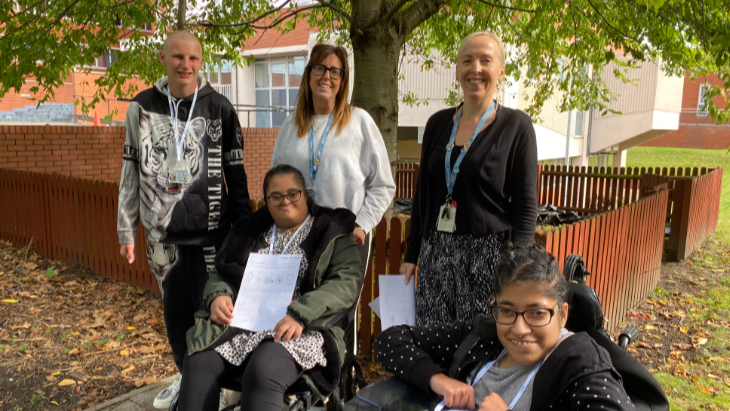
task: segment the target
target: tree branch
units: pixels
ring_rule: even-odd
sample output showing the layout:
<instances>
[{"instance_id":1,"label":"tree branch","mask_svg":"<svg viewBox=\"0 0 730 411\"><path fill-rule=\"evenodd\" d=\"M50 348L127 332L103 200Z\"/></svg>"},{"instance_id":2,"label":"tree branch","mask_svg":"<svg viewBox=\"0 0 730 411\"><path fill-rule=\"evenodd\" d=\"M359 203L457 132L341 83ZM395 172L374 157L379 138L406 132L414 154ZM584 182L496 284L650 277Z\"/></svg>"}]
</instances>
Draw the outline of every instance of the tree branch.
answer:
<instances>
[{"instance_id":1,"label":"tree branch","mask_svg":"<svg viewBox=\"0 0 730 411\"><path fill-rule=\"evenodd\" d=\"M344 18L351 24L352 24L352 18L349 14L339 7L334 4L329 2L325 0L317 0L318 3L334 11L339 14Z\"/></svg>"},{"instance_id":2,"label":"tree branch","mask_svg":"<svg viewBox=\"0 0 730 411\"><path fill-rule=\"evenodd\" d=\"M406 36L426 20L436 14L440 10L442 6L449 2L449 0L419 0L400 15L403 23L401 35Z\"/></svg>"},{"instance_id":3,"label":"tree branch","mask_svg":"<svg viewBox=\"0 0 730 411\"><path fill-rule=\"evenodd\" d=\"M389 22L403 6L411 0L399 0L396 4L395 3L387 13L383 20L386 22Z\"/></svg>"},{"instance_id":4,"label":"tree branch","mask_svg":"<svg viewBox=\"0 0 730 411\"><path fill-rule=\"evenodd\" d=\"M254 24L264 19L269 16L278 12L291 2L288 0L279 6L250 20L238 23L224 24L213 23L209 21L201 23L201 26L208 27L231 27L258 28L260 29L271 28L285 20L305 11L312 9L316 9L324 7L320 5L311 5L292 10L286 12L288 13L274 19L272 25L266 26L255 26Z\"/></svg>"},{"instance_id":5,"label":"tree branch","mask_svg":"<svg viewBox=\"0 0 730 411\"><path fill-rule=\"evenodd\" d=\"M589 4L594 10L609 27L626 38L628 38L637 42L641 42L639 40L632 36L626 34L611 24L596 7L592 2L591 0L587 0Z\"/></svg>"},{"instance_id":6,"label":"tree branch","mask_svg":"<svg viewBox=\"0 0 730 411\"><path fill-rule=\"evenodd\" d=\"M499 4L495 4L484 0L477 0L477 1L486 5L499 8L508 10L524 12L529 13L534 13L537 11L534 9L526 9L515 7L508 6Z\"/></svg>"}]
</instances>

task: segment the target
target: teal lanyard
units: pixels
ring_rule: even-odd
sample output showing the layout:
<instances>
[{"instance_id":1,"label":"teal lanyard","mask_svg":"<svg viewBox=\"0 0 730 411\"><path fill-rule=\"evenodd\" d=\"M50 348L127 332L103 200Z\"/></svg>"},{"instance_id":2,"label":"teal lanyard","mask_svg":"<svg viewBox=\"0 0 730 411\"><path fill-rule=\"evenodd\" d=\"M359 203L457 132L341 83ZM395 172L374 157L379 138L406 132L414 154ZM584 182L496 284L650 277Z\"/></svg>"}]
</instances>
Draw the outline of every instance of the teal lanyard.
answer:
<instances>
[{"instance_id":1,"label":"teal lanyard","mask_svg":"<svg viewBox=\"0 0 730 411\"><path fill-rule=\"evenodd\" d=\"M447 186L448 198L451 198L456 179L459 172L459 167L466 153L471 145L474 141L494 109L494 100L483 115L474 130L470 139L463 147L452 169L451 164L451 156L459 124L463 110L458 113L455 120L449 142L446 147L445 164L445 173Z\"/></svg>"},{"instance_id":2,"label":"teal lanyard","mask_svg":"<svg viewBox=\"0 0 730 411\"><path fill-rule=\"evenodd\" d=\"M308 137L310 172L310 180L314 181L319 165L320 165L322 153L330 130L333 119L333 114L330 114L327 124L322 135L316 157L314 154L314 119L312 119L312 123L310 126Z\"/></svg>"},{"instance_id":3,"label":"teal lanyard","mask_svg":"<svg viewBox=\"0 0 730 411\"><path fill-rule=\"evenodd\" d=\"M519 400L523 394L530 382L533 378L544 360L539 361L528 376L521 388L515 397L512 401L509 406L509 410L513 410ZM474 379L471 384L473 386L484 376L494 363L498 362L505 354L507 350L503 350L498 357L494 360L488 363L479 371ZM433 411L440 411L444 409L445 403L442 401Z\"/></svg>"},{"instance_id":4,"label":"teal lanyard","mask_svg":"<svg viewBox=\"0 0 730 411\"><path fill-rule=\"evenodd\" d=\"M284 254L293 240L304 226L306 225L312 215L308 214L307 217L300 227L299 227L291 237L285 246L282 250L280 254ZM270 242L270 248L269 255L273 254L275 238L276 237L277 227L275 223L272 232L272 236Z\"/></svg>"}]
</instances>

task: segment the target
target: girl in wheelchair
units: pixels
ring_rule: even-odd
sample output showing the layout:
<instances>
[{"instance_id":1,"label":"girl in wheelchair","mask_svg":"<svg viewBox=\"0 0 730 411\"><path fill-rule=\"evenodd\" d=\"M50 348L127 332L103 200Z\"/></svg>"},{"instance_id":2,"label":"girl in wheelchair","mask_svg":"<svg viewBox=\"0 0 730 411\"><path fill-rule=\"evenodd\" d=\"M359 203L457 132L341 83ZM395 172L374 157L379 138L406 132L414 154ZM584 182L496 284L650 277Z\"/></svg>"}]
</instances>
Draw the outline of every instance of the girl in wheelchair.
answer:
<instances>
[{"instance_id":1,"label":"girl in wheelchair","mask_svg":"<svg viewBox=\"0 0 730 411\"><path fill-rule=\"evenodd\" d=\"M495 295L490 310L491 318L481 316L469 321L418 327L392 327L379 335L374 346L379 360L387 371L427 392L439 395L442 399L436 410L447 409L490 411L526 410L637 410L622 384L622 377L614 367L609 353L585 332L574 333L564 328L568 317L570 295L567 282L560 272L555 258L540 247L530 244L517 245L507 242L503 247L494 285ZM648 409L669 409L662 391L656 403L648 405ZM620 359L643 368L633 358L622 352L628 359ZM641 378L654 380L648 372Z\"/></svg>"},{"instance_id":2,"label":"girl in wheelchair","mask_svg":"<svg viewBox=\"0 0 730 411\"><path fill-rule=\"evenodd\" d=\"M352 235L355 225L355 216L346 209L333 210L316 206L306 189L303 175L296 169L287 165L279 165L268 172L264 179L266 207L236 224L216 255L216 269L211 273L204 292L204 301L210 312L210 318L203 318L187 332L188 354L185 358L178 409L182 411L218 411L221 382L242 378L241 410L281 410L285 390L302 377L316 394L328 393L338 384L341 364L345 353L343 328L335 326L321 332L307 329L313 321L349 309L357 299L362 281L362 271L359 254ZM302 256L292 302L288 307L286 315L271 330L252 332L229 326L233 317L233 305L251 253L270 254L298 254Z\"/></svg>"}]
</instances>

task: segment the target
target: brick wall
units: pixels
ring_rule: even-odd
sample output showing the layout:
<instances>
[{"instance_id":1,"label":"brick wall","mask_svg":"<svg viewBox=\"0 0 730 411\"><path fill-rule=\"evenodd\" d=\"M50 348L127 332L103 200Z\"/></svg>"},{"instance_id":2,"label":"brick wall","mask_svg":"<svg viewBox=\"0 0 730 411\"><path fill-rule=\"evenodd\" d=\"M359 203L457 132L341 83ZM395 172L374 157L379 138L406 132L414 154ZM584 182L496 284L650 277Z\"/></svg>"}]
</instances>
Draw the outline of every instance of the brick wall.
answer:
<instances>
[{"instance_id":1,"label":"brick wall","mask_svg":"<svg viewBox=\"0 0 730 411\"><path fill-rule=\"evenodd\" d=\"M248 39L243 43L242 50L265 49L276 47L280 47L308 45L309 39L310 27L305 19L298 21L294 29L284 34L277 30L267 30L257 29L256 34Z\"/></svg>"},{"instance_id":2,"label":"brick wall","mask_svg":"<svg viewBox=\"0 0 730 411\"><path fill-rule=\"evenodd\" d=\"M697 149L726 149L730 148L730 126L696 125L680 125L678 130L674 131L641 144L641 146L660 147L694 148Z\"/></svg>"},{"instance_id":3,"label":"brick wall","mask_svg":"<svg viewBox=\"0 0 730 411\"><path fill-rule=\"evenodd\" d=\"M120 178L125 131L125 127L43 126L0 126L0 168L47 173L58 173L64 175L118 182ZM279 128L243 128L244 146L244 164L246 169L250 196L256 199L263 199L262 187L264 174L269 170L274 143L279 131Z\"/></svg>"},{"instance_id":4,"label":"brick wall","mask_svg":"<svg viewBox=\"0 0 730 411\"><path fill-rule=\"evenodd\" d=\"M266 173L270 168L273 151L274 143L279 132L279 128L242 128L244 141L244 163L248 182L249 194L252 199L263 200L263 180Z\"/></svg>"},{"instance_id":5,"label":"brick wall","mask_svg":"<svg viewBox=\"0 0 730 411\"><path fill-rule=\"evenodd\" d=\"M0 131L0 168L4 168L35 172L58 173L65 175L110 181L119 181L125 129L121 127L40 126L1 126Z\"/></svg>"}]
</instances>

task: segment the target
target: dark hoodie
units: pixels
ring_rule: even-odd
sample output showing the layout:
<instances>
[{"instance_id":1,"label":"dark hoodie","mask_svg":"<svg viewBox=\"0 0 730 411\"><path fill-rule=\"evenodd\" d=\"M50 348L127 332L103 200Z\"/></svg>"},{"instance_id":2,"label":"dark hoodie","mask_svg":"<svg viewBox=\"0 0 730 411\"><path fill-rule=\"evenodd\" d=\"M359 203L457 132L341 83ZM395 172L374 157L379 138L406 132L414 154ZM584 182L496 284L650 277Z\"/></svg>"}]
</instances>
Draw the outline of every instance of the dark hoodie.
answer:
<instances>
[{"instance_id":1,"label":"dark hoodie","mask_svg":"<svg viewBox=\"0 0 730 411\"><path fill-rule=\"evenodd\" d=\"M168 171L175 167L177 158L167 93L167 77L162 79L153 87L138 94L128 108L126 118L126 136L119 196L118 221L119 244L133 244L140 218L145 228L145 238L166 243L208 246L221 243L230 230L231 224L251 213L246 176L243 164L243 140L237 114L228 100L217 92L200 75L198 95L184 142L184 158L189 166L190 182L180 185L167 182ZM183 99L178 108L178 127L180 136L186 124L193 99L192 95Z\"/></svg>"}]
</instances>

